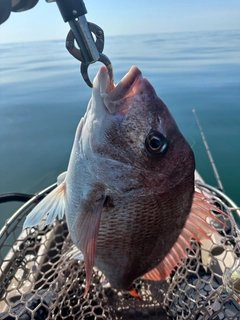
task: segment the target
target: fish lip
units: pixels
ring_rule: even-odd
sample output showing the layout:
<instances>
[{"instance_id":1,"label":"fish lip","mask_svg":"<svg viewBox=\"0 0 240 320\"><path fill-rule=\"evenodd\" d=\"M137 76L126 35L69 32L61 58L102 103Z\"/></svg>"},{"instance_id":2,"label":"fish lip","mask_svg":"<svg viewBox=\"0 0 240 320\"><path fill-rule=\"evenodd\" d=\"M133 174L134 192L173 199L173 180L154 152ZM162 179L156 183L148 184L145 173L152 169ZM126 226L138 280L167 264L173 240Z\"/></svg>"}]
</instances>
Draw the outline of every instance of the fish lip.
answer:
<instances>
[{"instance_id":1,"label":"fish lip","mask_svg":"<svg viewBox=\"0 0 240 320\"><path fill-rule=\"evenodd\" d=\"M103 100L104 109L110 114L115 117L116 120L120 123L124 118L134 97L138 94L139 89L145 78L143 78L140 70L134 65L116 86L112 85L109 78L106 73L107 71L102 67L100 71L102 74L102 83L100 78L101 85L100 86L100 94Z\"/></svg>"},{"instance_id":2,"label":"fish lip","mask_svg":"<svg viewBox=\"0 0 240 320\"><path fill-rule=\"evenodd\" d=\"M141 71L135 66L132 66L126 75L120 81L109 93L108 98L113 101L117 101L133 95L138 90L135 90L132 93L132 89L136 87L136 84L142 80L143 79ZM138 89L139 85L137 85L137 89Z\"/></svg>"}]
</instances>

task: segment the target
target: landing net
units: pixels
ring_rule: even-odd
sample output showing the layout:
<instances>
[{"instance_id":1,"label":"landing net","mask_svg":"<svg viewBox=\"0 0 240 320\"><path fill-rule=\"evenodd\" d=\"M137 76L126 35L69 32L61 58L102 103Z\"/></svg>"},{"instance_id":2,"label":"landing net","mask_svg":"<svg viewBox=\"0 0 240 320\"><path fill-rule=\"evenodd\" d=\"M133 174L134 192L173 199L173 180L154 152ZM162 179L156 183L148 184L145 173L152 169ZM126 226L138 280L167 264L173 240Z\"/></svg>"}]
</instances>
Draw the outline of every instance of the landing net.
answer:
<instances>
[{"instance_id":1,"label":"landing net","mask_svg":"<svg viewBox=\"0 0 240 320\"><path fill-rule=\"evenodd\" d=\"M35 196L19 209L6 223L4 227L0 232L0 320L23 319L52 319L63 320L82 319L86 320L109 319L123 320L132 319L203 319L226 320L240 319L240 233L233 216L239 214L235 204L223 193L203 183L197 183L196 188L204 194L211 198L215 206L222 209L227 216L213 212L225 225L211 221L219 232L211 236L211 240L204 240L201 245L192 239L192 250L188 252L188 256L179 267L175 269L169 278L163 281L154 281L136 280L134 285L143 301L131 297L125 292L116 290L104 281L104 275L98 270L94 268L89 294L83 298L86 283L84 262L70 259L68 254L72 249L72 242L68 234L66 221L55 221L53 226L40 230L33 228L22 231L22 227L26 216L39 201L57 185L52 185Z\"/></svg>"}]
</instances>

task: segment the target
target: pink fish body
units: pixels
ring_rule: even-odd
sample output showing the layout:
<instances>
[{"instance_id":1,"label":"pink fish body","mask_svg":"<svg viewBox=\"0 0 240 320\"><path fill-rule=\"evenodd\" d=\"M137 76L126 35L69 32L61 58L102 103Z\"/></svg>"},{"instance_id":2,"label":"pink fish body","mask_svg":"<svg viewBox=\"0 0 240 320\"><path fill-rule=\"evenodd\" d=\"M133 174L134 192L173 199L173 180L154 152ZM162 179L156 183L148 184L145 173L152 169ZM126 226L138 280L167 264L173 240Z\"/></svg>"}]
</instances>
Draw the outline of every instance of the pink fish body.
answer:
<instances>
[{"instance_id":1,"label":"pink fish body","mask_svg":"<svg viewBox=\"0 0 240 320\"><path fill-rule=\"evenodd\" d=\"M39 224L41 220L47 217L46 225L52 223L57 215L61 220L65 214L70 235L75 245L83 252L86 268L86 293L89 291L92 269L95 264L105 275L114 288L131 290L131 283L138 277L155 280L164 279L186 254L185 250L189 247L191 238L199 239L208 237L207 233L215 231L206 221L206 217L211 216L210 207L200 194L194 193L194 176L195 164L193 152L178 128L167 107L157 95L154 89L137 67L132 67L125 77L115 87L110 83L106 67L102 67L94 80L92 96L85 115L81 120L77 129L66 175L60 185L47 196L28 216L24 224L25 228Z\"/></svg>"}]
</instances>

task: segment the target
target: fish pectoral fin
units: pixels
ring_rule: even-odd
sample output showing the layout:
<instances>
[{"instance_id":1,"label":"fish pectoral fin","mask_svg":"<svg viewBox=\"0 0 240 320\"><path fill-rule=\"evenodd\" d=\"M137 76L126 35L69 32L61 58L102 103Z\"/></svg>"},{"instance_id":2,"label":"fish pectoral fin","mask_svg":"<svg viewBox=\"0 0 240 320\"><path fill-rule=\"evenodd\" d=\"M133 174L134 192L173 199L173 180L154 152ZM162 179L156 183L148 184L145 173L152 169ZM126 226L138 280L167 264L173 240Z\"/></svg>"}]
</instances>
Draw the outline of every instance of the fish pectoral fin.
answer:
<instances>
[{"instance_id":1,"label":"fish pectoral fin","mask_svg":"<svg viewBox=\"0 0 240 320\"><path fill-rule=\"evenodd\" d=\"M100 224L103 205L105 199L102 200L98 202L95 206L90 209L87 205L83 207L88 208L88 209L82 211L77 223L76 229L77 231L77 238L81 248L84 257L86 273L86 285L84 297L86 297L90 287L91 278L93 269L96 252L96 247L98 236Z\"/></svg>"},{"instance_id":2,"label":"fish pectoral fin","mask_svg":"<svg viewBox=\"0 0 240 320\"><path fill-rule=\"evenodd\" d=\"M58 215L59 220L63 219L65 208L65 190L66 186L64 182L63 182L56 188L45 197L27 216L23 226L23 229L30 227L32 227L38 225L45 217L46 219L44 225L48 225L53 223L53 222Z\"/></svg>"},{"instance_id":3,"label":"fish pectoral fin","mask_svg":"<svg viewBox=\"0 0 240 320\"><path fill-rule=\"evenodd\" d=\"M210 199L206 199L203 194L196 192L195 191L192 207L188 218L180 235L168 254L166 256L156 267L141 277L141 278L149 280L154 280L158 281L164 279L169 276L175 267L180 263L182 263L182 259L187 257L186 249L190 249L192 252L191 245L191 239L193 238L200 242L204 239L211 239L209 234L217 233L217 230L213 226L208 223L207 219L217 222L223 225L226 225L214 215L212 211L218 212L219 214L226 215L224 212L212 204L211 205Z\"/></svg>"}]
</instances>

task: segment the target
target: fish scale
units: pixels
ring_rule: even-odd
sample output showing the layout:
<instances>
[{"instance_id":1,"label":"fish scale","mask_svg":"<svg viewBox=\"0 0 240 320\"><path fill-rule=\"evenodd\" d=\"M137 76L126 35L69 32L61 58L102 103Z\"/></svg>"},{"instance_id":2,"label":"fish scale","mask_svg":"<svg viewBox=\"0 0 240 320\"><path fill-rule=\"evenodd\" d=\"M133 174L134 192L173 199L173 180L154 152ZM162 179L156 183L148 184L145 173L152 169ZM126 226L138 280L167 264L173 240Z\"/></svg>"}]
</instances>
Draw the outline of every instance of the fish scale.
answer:
<instances>
[{"instance_id":1,"label":"fish scale","mask_svg":"<svg viewBox=\"0 0 240 320\"><path fill-rule=\"evenodd\" d=\"M184 225L173 228L174 220L178 223L179 207L179 202L183 203L180 194L174 203L172 196L164 195L154 195L142 197L138 200L133 202L128 198L121 201L115 200L119 205L106 212L103 209L97 244L95 263L98 268L103 271L106 277L111 279L111 284L116 288L123 288L123 283L126 282L125 289L128 289L133 280L149 271L153 268L157 266L170 250L173 244L177 239ZM189 214L190 208L186 210L185 216ZM121 241L119 241L119 235L121 232ZM176 230L174 236L172 228ZM171 232L171 239L167 237ZM115 254L109 255L110 251ZM183 196L186 197L186 191ZM124 257L124 266L123 263L123 255ZM158 234L162 234L161 238ZM182 223L182 216L180 222Z\"/></svg>"}]
</instances>

